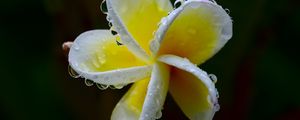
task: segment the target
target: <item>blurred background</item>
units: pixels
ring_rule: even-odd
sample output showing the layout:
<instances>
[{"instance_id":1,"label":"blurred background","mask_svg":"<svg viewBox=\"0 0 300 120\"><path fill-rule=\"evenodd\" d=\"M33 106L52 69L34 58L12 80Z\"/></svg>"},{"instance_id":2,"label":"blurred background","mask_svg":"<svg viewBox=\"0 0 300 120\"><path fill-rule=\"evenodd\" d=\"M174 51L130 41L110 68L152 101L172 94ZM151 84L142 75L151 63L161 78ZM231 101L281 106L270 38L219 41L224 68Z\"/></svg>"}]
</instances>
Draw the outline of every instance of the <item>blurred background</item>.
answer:
<instances>
[{"instance_id":1,"label":"blurred background","mask_svg":"<svg viewBox=\"0 0 300 120\"><path fill-rule=\"evenodd\" d=\"M101 13L100 8L101 0L0 0L0 36L1 44L0 51L1 55L0 120L31 120L35 119L56 120L104 120L109 119L113 108L129 87L119 90L113 90L109 89L102 91L93 86L89 87L85 85L83 80L71 78L68 72L67 54L62 51L62 43L66 41L72 41L82 32L94 29L107 29L108 27L105 15ZM230 10L230 15L233 19L234 31L233 37L219 53L200 67L210 73L214 73L218 78L217 87L220 93L221 110L216 113L214 120L300 120L300 80L298 76L300 64L300 43L300 2L296 0L245 0L241 1L227 0L216 0L220 5ZM164 107L162 120L183 120L187 120L169 94Z\"/></svg>"}]
</instances>

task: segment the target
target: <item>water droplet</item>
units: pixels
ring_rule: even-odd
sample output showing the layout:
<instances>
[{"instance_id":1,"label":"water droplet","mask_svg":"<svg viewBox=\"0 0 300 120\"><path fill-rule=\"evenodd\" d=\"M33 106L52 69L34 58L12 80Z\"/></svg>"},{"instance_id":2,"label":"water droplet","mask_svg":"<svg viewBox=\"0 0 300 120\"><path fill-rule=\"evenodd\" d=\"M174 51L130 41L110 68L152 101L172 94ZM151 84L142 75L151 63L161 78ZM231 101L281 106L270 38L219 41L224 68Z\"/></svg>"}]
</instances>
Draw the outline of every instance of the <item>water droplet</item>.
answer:
<instances>
[{"instance_id":1,"label":"water droplet","mask_svg":"<svg viewBox=\"0 0 300 120\"><path fill-rule=\"evenodd\" d=\"M160 110L156 112L155 119L158 119L162 117L162 112Z\"/></svg>"},{"instance_id":2,"label":"water droplet","mask_svg":"<svg viewBox=\"0 0 300 120\"><path fill-rule=\"evenodd\" d=\"M112 89L121 89L126 85L119 84L121 85L110 85L109 88Z\"/></svg>"},{"instance_id":3,"label":"water droplet","mask_svg":"<svg viewBox=\"0 0 300 120\"><path fill-rule=\"evenodd\" d=\"M106 62L106 58L105 55L102 54L97 56L98 60L98 62L101 64L99 66L104 64Z\"/></svg>"},{"instance_id":4,"label":"water droplet","mask_svg":"<svg viewBox=\"0 0 300 120\"><path fill-rule=\"evenodd\" d=\"M122 84L118 85L113 86L117 89L121 89L125 86L127 86L125 84Z\"/></svg>"},{"instance_id":5,"label":"water droplet","mask_svg":"<svg viewBox=\"0 0 300 120\"><path fill-rule=\"evenodd\" d=\"M110 21L111 20L108 14L106 17L107 22L108 21Z\"/></svg>"},{"instance_id":6,"label":"water droplet","mask_svg":"<svg viewBox=\"0 0 300 120\"><path fill-rule=\"evenodd\" d=\"M117 35L118 33L114 30L110 30L112 35Z\"/></svg>"},{"instance_id":7,"label":"water droplet","mask_svg":"<svg viewBox=\"0 0 300 120\"><path fill-rule=\"evenodd\" d=\"M92 62L93 65L97 68L101 67L100 66L99 61L98 63L97 59L93 59Z\"/></svg>"},{"instance_id":8,"label":"water droplet","mask_svg":"<svg viewBox=\"0 0 300 120\"><path fill-rule=\"evenodd\" d=\"M168 21L167 17L163 17L161 20L160 25L166 25Z\"/></svg>"},{"instance_id":9,"label":"water droplet","mask_svg":"<svg viewBox=\"0 0 300 120\"><path fill-rule=\"evenodd\" d=\"M158 49L159 43L155 40L152 40L150 43L150 49L154 54Z\"/></svg>"},{"instance_id":10,"label":"water droplet","mask_svg":"<svg viewBox=\"0 0 300 120\"><path fill-rule=\"evenodd\" d=\"M190 62L188 58L183 58L184 62L189 63Z\"/></svg>"},{"instance_id":11,"label":"water droplet","mask_svg":"<svg viewBox=\"0 0 300 120\"><path fill-rule=\"evenodd\" d=\"M153 30L152 35L155 35L156 33L156 31L154 31ZM158 25L159 27L159 24Z\"/></svg>"},{"instance_id":12,"label":"water droplet","mask_svg":"<svg viewBox=\"0 0 300 120\"><path fill-rule=\"evenodd\" d=\"M157 40L161 40L161 35L158 35L157 38Z\"/></svg>"},{"instance_id":13,"label":"water droplet","mask_svg":"<svg viewBox=\"0 0 300 120\"><path fill-rule=\"evenodd\" d=\"M227 14L230 14L230 10L226 8L225 10Z\"/></svg>"},{"instance_id":14,"label":"water droplet","mask_svg":"<svg viewBox=\"0 0 300 120\"><path fill-rule=\"evenodd\" d=\"M111 22L109 22L108 25L110 27L112 27L113 26Z\"/></svg>"},{"instance_id":15,"label":"water droplet","mask_svg":"<svg viewBox=\"0 0 300 120\"><path fill-rule=\"evenodd\" d=\"M170 22L170 17L166 16L168 17L163 17L160 22L160 26L164 26L168 25L169 20ZM160 32L162 32L161 29Z\"/></svg>"},{"instance_id":16,"label":"water droplet","mask_svg":"<svg viewBox=\"0 0 300 120\"><path fill-rule=\"evenodd\" d=\"M124 45L122 43L117 40L116 41L117 45L119 46Z\"/></svg>"},{"instance_id":17,"label":"water droplet","mask_svg":"<svg viewBox=\"0 0 300 120\"><path fill-rule=\"evenodd\" d=\"M213 74L210 74L208 75L209 77L213 82L213 83L217 83L217 76Z\"/></svg>"},{"instance_id":18,"label":"water droplet","mask_svg":"<svg viewBox=\"0 0 300 120\"><path fill-rule=\"evenodd\" d=\"M88 86L93 86L94 84L94 82L90 80L86 79L85 80L85 85Z\"/></svg>"},{"instance_id":19,"label":"water droplet","mask_svg":"<svg viewBox=\"0 0 300 120\"><path fill-rule=\"evenodd\" d=\"M156 99L155 101L157 105L160 105L160 103L159 99Z\"/></svg>"},{"instance_id":20,"label":"water droplet","mask_svg":"<svg viewBox=\"0 0 300 120\"><path fill-rule=\"evenodd\" d=\"M108 12L106 1L107 0L103 0L100 6L101 11L105 14L109 13Z\"/></svg>"},{"instance_id":21,"label":"water droplet","mask_svg":"<svg viewBox=\"0 0 300 120\"><path fill-rule=\"evenodd\" d=\"M69 64L68 69L69 75L74 78L79 78L81 76L73 69L72 68Z\"/></svg>"},{"instance_id":22,"label":"water droplet","mask_svg":"<svg viewBox=\"0 0 300 120\"><path fill-rule=\"evenodd\" d=\"M169 15L172 16L176 15L178 13L176 12L172 11L174 12L170 12ZM182 9L182 8L181 7L181 9Z\"/></svg>"},{"instance_id":23,"label":"water droplet","mask_svg":"<svg viewBox=\"0 0 300 120\"><path fill-rule=\"evenodd\" d=\"M117 89L115 86L111 85L108 87L111 89Z\"/></svg>"},{"instance_id":24,"label":"water droplet","mask_svg":"<svg viewBox=\"0 0 300 120\"><path fill-rule=\"evenodd\" d=\"M80 49L78 44L74 42L72 46L73 49L74 47L74 50L78 51Z\"/></svg>"},{"instance_id":25,"label":"water droplet","mask_svg":"<svg viewBox=\"0 0 300 120\"><path fill-rule=\"evenodd\" d=\"M219 93L216 88L216 98L219 98Z\"/></svg>"},{"instance_id":26,"label":"water droplet","mask_svg":"<svg viewBox=\"0 0 300 120\"><path fill-rule=\"evenodd\" d=\"M77 62L73 64L75 65L73 66L78 67L79 66Z\"/></svg>"},{"instance_id":27,"label":"water droplet","mask_svg":"<svg viewBox=\"0 0 300 120\"><path fill-rule=\"evenodd\" d=\"M209 0L212 1L213 3L217 3L216 2L215 0Z\"/></svg>"},{"instance_id":28,"label":"water droplet","mask_svg":"<svg viewBox=\"0 0 300 120\"><path fill-rule=\"evenodd\" d=\"M220 105L218 103L214 103L214 111L219 111L220 109Z\"/></svg>"},{"instance_id":29,"label":"water droplet","mask_svg":"<svg viewBox=\"0 0 300 120\"><path fill-rule=\"evenodd\" d=\"M174 7L175 9L180 7L182 5L182 1L180 0L176 0L174 3Z\"/></svg>"},{"instance_id":30,"label":"water droplet","mask_svg":"<svg viewBox=\"0 0 300 120\"><path fill-rule=\"evenodd\" d=\"M160 90L161 87L160 86L156 86L156 89L159 90Z\"/></svg>"},{"instance_id":31,"label":"water droplet","mask_svg":"<svg viewBox=\"0 0 300 120\"><path fill-rule=\"evenodd\" d=\"M110 86L108 85L100 84L96 84L97 88L101 90L104 90L108 88Z\"/></svg>"},{"instance_id":32,"label":"water droplet","mask_svg":"<svg viewBox=\"0 0 300 120\"><path fill-rule=\"evenodd\" d=\"M194 69L190 69L190 72L193 73L198 72Z\"/></svg>"}]
</instances>

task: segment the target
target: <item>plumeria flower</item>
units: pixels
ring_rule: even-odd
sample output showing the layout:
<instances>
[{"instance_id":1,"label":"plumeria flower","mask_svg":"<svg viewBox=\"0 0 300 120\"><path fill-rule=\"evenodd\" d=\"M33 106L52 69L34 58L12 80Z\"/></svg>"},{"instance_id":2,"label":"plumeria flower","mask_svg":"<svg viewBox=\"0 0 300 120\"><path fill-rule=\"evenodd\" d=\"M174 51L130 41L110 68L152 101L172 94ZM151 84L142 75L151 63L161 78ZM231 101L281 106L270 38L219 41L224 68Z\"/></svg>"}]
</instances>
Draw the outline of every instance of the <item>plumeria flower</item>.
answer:
<instances>
[{"instance_id":1,"label":"plumeria flower","mask_svg":"<svg viewBox=\"0 0 300 120\"><path fill-rule=\"evenodd\" d=\"M174 9L169 0L106 0L108 20L112 25L110 30L93 30L83 33L76 38L69 52L69 62L71 67L82 77L104 86L113 86L116 88L121 88L125 85L133 83L131 87L115 107L110 118L114 120L125 119L131 120L135 119L146 120L157 119L161 117L161 112L168 90L185 115L190 119L209 120L213 118L215 112L219 110L218 99L218 94L214 84L216 83L206 72L197 67L218 52L232 36L232 20L225 10L214 1L204 0L183 0L175 2L176 6L181 2L180 6ZM111 29L117 32L117 34L112 34Z\"/></svg>"}]
</instances>

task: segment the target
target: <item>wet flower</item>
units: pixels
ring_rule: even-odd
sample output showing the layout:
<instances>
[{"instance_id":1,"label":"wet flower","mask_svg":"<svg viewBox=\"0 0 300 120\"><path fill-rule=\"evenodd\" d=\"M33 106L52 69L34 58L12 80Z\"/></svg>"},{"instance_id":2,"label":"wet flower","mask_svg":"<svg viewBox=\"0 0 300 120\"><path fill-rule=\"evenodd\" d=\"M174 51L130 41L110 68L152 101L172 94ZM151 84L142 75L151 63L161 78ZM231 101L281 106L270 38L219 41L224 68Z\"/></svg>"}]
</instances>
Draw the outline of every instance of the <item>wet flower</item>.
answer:
<instances>
[{"instance_id":1,"label":"wet flower","mask_svg":"<svg viewBox=\"0 0 300 120\"><path fill-rule=\"evenodd\" d=\"M219 108L217 99L218 93L215 87L216 76L208 74L196 66L201 64L218 52L232 36L232 23L231 19L224 9L215 2L206 0L181 0L175 2L175 10L169 0L107 0L102 8L107 15L107 19L111 26L111 30L93 30L85 32L78 36L72 45L69 54L69 62L71 67L82 77L89 80L86 84L91 85L91 81L96 82L101 89L109 88L108 86L119 89L128 84L133 83L130 89L123 97L116 106L112 114L111 119L137 119L146 120L161 118L161 112L168 90L181 109L188 118L193 119L209 120L213 118L214 114Z\"/></svg>"}]
</instances>

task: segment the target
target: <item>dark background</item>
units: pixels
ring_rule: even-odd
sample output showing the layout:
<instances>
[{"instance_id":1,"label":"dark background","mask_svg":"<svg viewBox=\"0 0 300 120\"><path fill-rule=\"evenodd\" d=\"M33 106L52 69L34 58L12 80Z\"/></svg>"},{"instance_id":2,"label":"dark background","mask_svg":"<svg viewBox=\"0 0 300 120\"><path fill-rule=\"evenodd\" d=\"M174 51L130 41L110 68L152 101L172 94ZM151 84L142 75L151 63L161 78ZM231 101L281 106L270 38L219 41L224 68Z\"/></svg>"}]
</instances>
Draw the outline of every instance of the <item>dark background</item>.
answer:
<instances>
[{"instance_id":1,"label":"dark background","mask_svg":"<svg viewBox=\"0 0 300 120\"><path fill-rule=\"evenodd\" d=\"M0 38L1 42L0 53L1 58L0 115L0 120L30 120L35 119L54 120L92 120L109 119L112 109L129 87L119 90L113 90L109 89L104 91L98 90L95 86L87 87L83 80L71 78L68 72L67 56L62 50L61 44L66 41L72 41L82 32L93 29L107 29L108 27L105 17L100 10L101 0L0 0ZM233 19L234 27L233 37L223 49L214 57L201 66L205 70L218 76L217 87L220 93L220 100L221 110L215 114L215 120L300 120L300 80L298 76L300 72L299 42L300 38L300 1L294 0L216 0L220 5L230 10L230 15ZM169 95L164 106L162 119L186 119Z\"/></svg>"}]
</instances>

